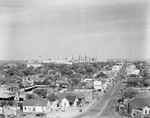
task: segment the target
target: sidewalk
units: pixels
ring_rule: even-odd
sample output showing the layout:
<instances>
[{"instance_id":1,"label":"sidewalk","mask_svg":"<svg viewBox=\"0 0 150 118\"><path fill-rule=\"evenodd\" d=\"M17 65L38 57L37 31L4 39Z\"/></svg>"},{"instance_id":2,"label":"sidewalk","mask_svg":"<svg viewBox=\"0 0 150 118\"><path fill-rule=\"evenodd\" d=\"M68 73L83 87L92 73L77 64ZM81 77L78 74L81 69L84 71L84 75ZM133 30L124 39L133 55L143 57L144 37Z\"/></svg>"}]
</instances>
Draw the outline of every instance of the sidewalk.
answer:
<instances>
[{"instance_id":1,"label":"sidewalk","mask_svg":"<svg viewBox=\"0 0 150 118\"><path fill-rule=\"evenodd\" d=\"M82 112L79 112L79 108L75 107L70 107L65 109L65 112L61 112L57 111L58 112L49 113L47 118L70 118L80 115L85 112L90 108L93 106L91 105L95 105L94 104L97 100L98 99L94 99L92 102L85 106L84 107Z\"/></svg>"},{"instance_id":2,"label":"sidewalk","mask_svg":"<svg viewBox=\"0 0 150 118\"><path fill-rule=\"evenodd\" d=\"M85 108L82 109L82 112L77 111L79 112L78 113L74 115L73 115L69 118L75 117L79 115L83 114L87 111L96 103L97 99L95 99L87 105L83 107Z\"/></svg>"},{"instance_id":3,"label":"sidewalk","mask_svg":"<svg viewBox=\"0 0 150 118\"><path fill-rule=\"evenodd\" d=\"M79 113L79 108L75 107L68 107L70 108L66 108L64 112L61 111L60 113L59 111L52 113L48 114L48 117L46 118L70 118L74 115Z\"/></svg>"},{"instance_id":4,"label":"sidewalk","mask_svg":"<svg viewBox=\"0 0 150 118\"><path fill-rule=\"evenodd\" d=\"M95 99L87 105L85 106L84 107L82 112L85 112L92 107L97 100L98 99Z\"/></svg>"}]
</instances>

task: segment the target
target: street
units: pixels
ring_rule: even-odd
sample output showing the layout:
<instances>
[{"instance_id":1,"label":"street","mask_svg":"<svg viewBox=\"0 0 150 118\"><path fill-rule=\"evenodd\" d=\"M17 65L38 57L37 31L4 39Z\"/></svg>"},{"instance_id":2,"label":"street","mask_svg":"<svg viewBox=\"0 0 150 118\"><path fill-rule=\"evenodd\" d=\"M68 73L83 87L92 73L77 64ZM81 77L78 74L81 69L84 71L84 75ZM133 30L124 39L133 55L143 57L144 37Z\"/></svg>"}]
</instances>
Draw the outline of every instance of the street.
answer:
<instances>
[{"instance_id":1,"label":"street","mask_svg":"<svg viewBox=\"0 0 150 118\"><path fill-rule=\"evenodd\" d=\"M121 82L120 79L120 75L124 75L125 66L124 65L120 73L118 74L115 85L112 85L109 89L104 95L99 98L98 99L96 102L89 110L82 114L74 118L114 118L112 117L116 118L115 117L111 111L111 109L110 111L112 105L116 102L119 92L122 86L120 83Z\"/></svg>"}]
</instances>

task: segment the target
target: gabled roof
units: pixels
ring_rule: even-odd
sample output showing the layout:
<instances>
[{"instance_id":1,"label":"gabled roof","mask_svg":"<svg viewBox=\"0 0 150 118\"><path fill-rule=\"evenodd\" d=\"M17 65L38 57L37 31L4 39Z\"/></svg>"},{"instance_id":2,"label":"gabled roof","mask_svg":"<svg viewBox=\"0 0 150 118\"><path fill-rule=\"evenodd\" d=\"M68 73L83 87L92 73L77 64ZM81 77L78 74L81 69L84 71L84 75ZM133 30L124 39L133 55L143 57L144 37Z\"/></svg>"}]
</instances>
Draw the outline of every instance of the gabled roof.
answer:
<instances>
[{"instance_id":1,"label":"gabled roof","mask_svg":"<svg viewBox=\"0 0 150 118\"><path fill-rule=\"evenodd\" d=\"M60 99L60 101L68 95L71 93L67 93L63 92L65 93L59 93L56 95L58 99L59 101Z\"/></svg>"},{"instance_id":2,"label":"gabled roof","mask_svg":"<svg viewBox=\"0 0 150 118\"><path fill-rule=\"evenodd\" d=\"M48 100L43 100L35 99L37 100L33 99L31 100L24 100L23 102L23 106L47 106Z\"/></svg>"},{"instance_id":3,"label":"gabled roof","mask_svg":"<svg viewBox=\"0 0 150 118\"><path fill-rule=\"evenodd\" d=\"M150 92L140 92L134 97L137 98L150 98Z\"/></svg>"},{"instance_id":4,"label":"gabled roof","mask_svg":"<svg viewBox=\"0 0 150 118\"><path fill-rule=\"evenodd\" d=\"M67 97L66 95L66 99L70 102L74 102L76 98L76 96L72 96L68 95Z\"/></svg>"},{"instance_id":5,"label":"gabled roof","mask_svg":"<svg viewBox=\"0 0 150 118\"><path fill-rule=\"evenodd\" d=\"M84 95L83 94L76 92L66 92L62 93L59 93L55 96L57 96L58 100L62 100L62 99L67 97L68 96L74 96L76 99L76 97L80 98Z\"/></svg>"},{"instance_id":6,"label":"gabled roof","mask_svg":"<svg viewBox=\"0 0 150 118\"><path fill-rule=\"evenodd\" d=\"M148 98L136 98L130 101L130 103L131 107L137 109L141 109L147 106L148 105L150 105L150 99Z\"/></svg>"}]
</instances>

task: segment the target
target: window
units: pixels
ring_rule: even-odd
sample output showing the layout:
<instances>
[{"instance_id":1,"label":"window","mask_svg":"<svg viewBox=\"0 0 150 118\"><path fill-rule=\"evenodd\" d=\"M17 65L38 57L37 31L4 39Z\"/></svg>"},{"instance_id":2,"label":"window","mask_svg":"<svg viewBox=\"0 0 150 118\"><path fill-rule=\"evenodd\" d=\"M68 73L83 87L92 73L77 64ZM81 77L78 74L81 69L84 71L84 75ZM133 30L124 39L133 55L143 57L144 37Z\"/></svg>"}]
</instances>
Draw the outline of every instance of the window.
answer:
<instances>
[{"instance_id":1,"label":"window","mask_svg":"<svg viewBox=\"0 0 150 118\"><path fill-rule=\"evenodd\" d=\"M149 109L149 113L150 115L150 111Z\"/></svg>"},{"instance_id":2,"label":"window","mask_svg":"<svg viewBox=\"0 0 150 118\"><path fill-rule=\"evenodd\" d=\"M35 107L33 107L33 111L35 111Z\"/></svg>"},{"instance_id":3,"label":"window","mask_svg":"<svg viewBox=\"0 0 150 118\"><path fill-rule=\"evenodd\" d=\"M24 110L26 110L26 107L24 107Z\"/></svg>"},{"instance_id":4,"label":"window","mask_svg":"<svg viewBox=\"0 0 150 118\"><path fill-rule=\"evenodd\" d=\"M147 110L145 110L145 114L147 114Z\"/></svg>"}]
</instances>

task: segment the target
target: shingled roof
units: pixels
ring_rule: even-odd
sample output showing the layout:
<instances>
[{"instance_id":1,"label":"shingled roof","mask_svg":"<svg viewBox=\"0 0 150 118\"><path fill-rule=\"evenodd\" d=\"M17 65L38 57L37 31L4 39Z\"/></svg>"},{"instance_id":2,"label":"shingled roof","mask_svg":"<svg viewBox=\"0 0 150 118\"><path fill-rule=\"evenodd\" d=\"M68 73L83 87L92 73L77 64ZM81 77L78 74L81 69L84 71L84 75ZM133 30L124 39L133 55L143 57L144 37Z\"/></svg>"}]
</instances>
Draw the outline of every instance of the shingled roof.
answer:
<instances>
[{"instance_id":1,"label":"shingled roof","mask_svg":"<svg viewBox=\"0 0 150 118\"><path fill-rule=\"evenodd\" d=\"M74 102L76 98L76 96L72 96L68 95L67 97L66 95L66 99L70 102Z\"/></svg>"},{"instance_id":2,"label":"shingled roof","mask_svg":"<svg viewBox=\"0 0 150 118\"><path fill-rule=\"evenodd\" d=\"M31 100L24 100L23 102L23 106L47 106L48 100L43 100L35 99L37 100L33 99Z\"/></svg>"},{"instance_id":3,"label":"shingled roof","mask_svg":"<svg viewBox=\"0 0 150 118\"><path fill-rule=\"evenodd\" d=\"M150 105L150 92L141 92L137 94L134 99L133 98L130 102L131 107L137 109L141 109L145 107Z\"/></svg>"},{"instance_id":4,"label":"shingled roof","mask_svg":"<svg viewBox=\"0 0 150 118\"><path fill-rule=\"evenodd\" d=\"M138 93L135 97L136 98L150 98L150 92L142 92Z\"/></svg>"}]
</instances>

